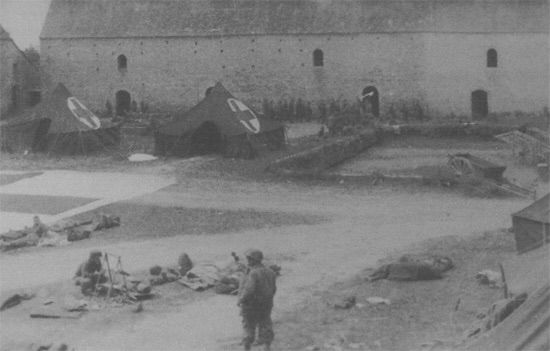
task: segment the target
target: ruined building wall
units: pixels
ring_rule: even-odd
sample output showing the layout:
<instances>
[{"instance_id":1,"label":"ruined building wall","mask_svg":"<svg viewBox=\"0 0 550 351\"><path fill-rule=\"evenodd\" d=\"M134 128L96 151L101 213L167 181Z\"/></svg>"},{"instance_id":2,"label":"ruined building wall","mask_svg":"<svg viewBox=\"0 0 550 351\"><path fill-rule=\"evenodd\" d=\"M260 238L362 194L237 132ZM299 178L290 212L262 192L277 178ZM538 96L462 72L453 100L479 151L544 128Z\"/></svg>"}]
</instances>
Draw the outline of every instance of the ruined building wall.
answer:
<instances>
[{"instance_id":1,"label":"ruined building wall","mask_svg":"<svg viewBox=\"0 0 550 351\"><path fill-rule=\"evenodd\" d=\"M22 54L11 39L0 39L0 117L4 117L10 111L17 107L18 104L22 103L21 73L19 66L19 61Z\"/></svg>"}]
</instances>

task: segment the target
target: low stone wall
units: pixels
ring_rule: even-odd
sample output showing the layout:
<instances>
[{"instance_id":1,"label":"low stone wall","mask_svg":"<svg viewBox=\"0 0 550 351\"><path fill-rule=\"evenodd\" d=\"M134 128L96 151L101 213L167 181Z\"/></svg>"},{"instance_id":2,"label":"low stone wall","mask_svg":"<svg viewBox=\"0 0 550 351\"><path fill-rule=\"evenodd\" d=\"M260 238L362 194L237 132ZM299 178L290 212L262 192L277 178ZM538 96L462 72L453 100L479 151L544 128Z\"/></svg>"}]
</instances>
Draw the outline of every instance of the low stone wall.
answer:
<instances>
[{"instance_id":1,"label":"low stone wall","mask_svg":"<svg viewBox=\"0 0 550 351\"><path fill-rule=\"evenodd\" d=\"M496 135L508 132L518 128L515 126L485 123L467 122L465 123L443 123L433 124L429 123L423 124L407 124L392 126L382 126L378 128L379 135L416 135L430 137L458 137L473 136L482 139L491 139Z\"/></svg>"},{"instance_id":2,"label":"low stone wall","mask_svg":"<svg viewBox=\"0 0 550 351\"><path fill-rule=\"evenodd\" d=\"M327 169L355 156L376 143L377 139L375 131L371 130L366 130L357 135L345 137L337 138L323 145L285 157L274 162L267 167L267 171L284 176L312 177L318 177Z\"/></svg>"}]
</instances>

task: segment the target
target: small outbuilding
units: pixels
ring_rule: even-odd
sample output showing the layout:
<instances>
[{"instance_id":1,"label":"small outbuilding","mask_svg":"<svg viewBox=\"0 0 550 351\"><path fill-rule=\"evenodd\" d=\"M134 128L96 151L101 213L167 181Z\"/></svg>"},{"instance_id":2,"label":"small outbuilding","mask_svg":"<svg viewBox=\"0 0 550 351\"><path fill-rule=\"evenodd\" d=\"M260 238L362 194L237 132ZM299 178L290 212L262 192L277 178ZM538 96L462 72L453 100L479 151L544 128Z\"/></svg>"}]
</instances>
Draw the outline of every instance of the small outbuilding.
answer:
<instances>
[{"instance_id":1,"label":"small outbuilding","mask_svg":"<svg viewBox=\"0 0 550 351\"><path fill-rule=\"evenodd\" d=\"M212 153L220 153L228 157L241 158L252 158L258 153L258 148L264 146L270 149L277 149L285 145L285 135L284 126L279 122L261 115L236 98L223 87L221 83L217 83L214 87L208 89L205 98L187 112L175 116L174 120L160 127L155 133L155 151L156 155L175 156L188 156Z\"/></svg>"},{"instance_id":2,"label":"small outbuilding","mask_svg":"<svg viewBox=\"0 0 550 351\"><path fill-rule=\"evenodd\" d=\"M515 236L516 246L518 253L521 253L535 249L550 242L550 194L547 194L532 204L516 213L512 214L513 231Z\"/></svg>"}]
</instances>

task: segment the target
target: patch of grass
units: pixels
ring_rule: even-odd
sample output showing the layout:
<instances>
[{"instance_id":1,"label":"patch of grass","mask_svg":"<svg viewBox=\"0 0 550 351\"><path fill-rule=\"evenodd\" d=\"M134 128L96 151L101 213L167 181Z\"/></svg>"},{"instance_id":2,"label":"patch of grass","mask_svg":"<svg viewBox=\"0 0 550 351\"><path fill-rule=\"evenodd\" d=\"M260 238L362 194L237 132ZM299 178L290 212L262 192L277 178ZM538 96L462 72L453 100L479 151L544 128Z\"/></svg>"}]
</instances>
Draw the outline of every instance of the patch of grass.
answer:
<instances>
[{"instance_id":1,"label":"patch of grass","mask_svg":"<svg viewBox=\"0 0 550 351\"><path fill-rule=\"evenodd\" d=\"M404 135L402 136L387 136L382 139L383 141L380 147L389 148L401 148L424 149L433 149L444 150L463 149L486 150L500 150L507 149L507 145L497 140L490 140L482 139L476 136L448 137L443 137L437 138L419 135Z\"/></svg>"},{"instance_id":2,"label":"patch of grass","mask_svg":"<svg viewBox=\"0 0 550 351\"><path fill-rule=\"evenodd\" d=\"M343 350L349 343L364 343L367 349L398 350L420 349L422 343L440 340L452 347L472 325L478 312L483 311L492 303L502 297L502 291L478 284L474 277L476 272L485 269L498 270L498 262L515 255L513 235L506 231L498 231L467 238L449 237L430 240L406 253L436 254L451 257L456 267L447 273L444 279L432 281L404 282L382 280L368 283L364 278L373 271L366 270L352 279L335 285L326 291L319 291L294 312L285 315L276 328L277 336L276 340L278 349L299 350L311 345L323 346L327 341L337 338L343 339ZM350 295L354 295L363 308L356 307L346 310L336 310L330 305ZM372 295L391 299L391 305L369 305L365 300ZM384 263L397 259L402 253L387 258ZM458 299L460 299L459 309L455 311Z\"/></svg>"},{"instance_id":3,"label":"patch of grass","mask_svg":"<svg viewBox=\"0 0 550 351\"><path fill-rule=\"evenodd\" d=\"M115 203L74 217L78 220L92 218L94 213L100 212L120 216L122 225L102 232L96 232L91 236L111 241L159 238L180 235L215 234L290 225L313 225L327 220L320 216L291 213L245 210L226 210L207 208L164 207L126 203Z\"/></svg>"},{"instance_id":4,"label":"patch of grass","mask_svg":"<svg viewBox=\"0 0 550 351\"><path fill-rule=\"evenodd\" d=\"M121 141L119 148L107 148L102 150L98 150L85 155L71 155L41 152L25 154L19 153L0 153L0 169L21 170L72 169L85 170L121 170L133 167L139 167L143 165L149 165L152 163L133 163L128 161L127 158L130 154L138 152L153 152L153 140L152 136L148 136L129 134L122 134Z\"/></svg>"},{"instance_id":5,"label":"patch of grass","mask_svg":"<svg viewBox=\"0 0 550 351\"><path fill-rule=\"evenodd\" d=\"M310 136L294 139L293 144L288 144L284 149L272 151L266 150L260 150L258 158L249 160L225 158L217 155L212 161L203 163L198 166L191 169L180 169L186 167L185 162L180 166L176 165L176 175L182 178L177 180L183 181L190 176L196 176L202 178L220 178L238 180L252 180L264 182L276 181L280 178L265 170L274 161L322 144L322 141L315 137Z\"/></svg>"},{"instance_id":6,"label":"patch of grass","mask_svg":"<svg viewBox=\"0 0 550 351\"><path fill-rule=\"evenodd\" d=\"M91 198L64 196L29 195L25 194L0 194L0 210L6 212L35 213L54 215L64 212L70 209L85 205L98 199Z\"/></svg>"},{"instance_id":7,"label":"patch of grass","mask_svg":"<svg viewBox=\"0 0 550 351\"><path fill-rule=\"evenodd\" d=\"M26 178L31 178L42 174L42 172L28 172L30 173L14 174L0 174L0 185L4 185L13 183Z\"/></svg>"}]
</instances>

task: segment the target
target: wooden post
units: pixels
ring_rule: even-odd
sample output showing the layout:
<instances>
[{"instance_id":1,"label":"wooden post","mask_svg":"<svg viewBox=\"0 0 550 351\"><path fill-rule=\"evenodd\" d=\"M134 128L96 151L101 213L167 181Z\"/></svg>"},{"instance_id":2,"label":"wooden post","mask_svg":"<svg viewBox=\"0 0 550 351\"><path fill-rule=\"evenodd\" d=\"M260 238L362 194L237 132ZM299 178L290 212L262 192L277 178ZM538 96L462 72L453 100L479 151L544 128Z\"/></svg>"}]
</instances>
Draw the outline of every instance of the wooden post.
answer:
<instances>
[{"instance_id":1,"label":"wooden post","mask_svg":"<svg viewBox=\"0 0 550 351\"><path fill-rule=\"evenodd\" d=\"M508 289L505 276L503 265L500 263L499 262L499 266L501 273L501 277L503 284L504 294L504 298L506 298L507 299L509 294L508 293Z\"/></svg>"},{"instance_id":2,"label":"wooden post","mask_svg":"<svg viewBox=\"0 0 550 351\"><path fill-rule=\"evenodd\" d=\"M113 282L110 267L108 259L108 255L109 254L105 253L105 259L108 271L109 281L110 281L110 285L107 296L110 298L113 290Z\"/></svg>"},{"instance_id":3,"label":"wooden post","mask_svg":"<svg viewBox=\"0 0 550 351\"><path fill-rule=\"evenodd\" d=\"M120 269L118 270L123 271L122 263L121 260L121 256L118 257L117 265L117 269ZM127 289L126 278L125 274L123 273L121 273L123 281L123 285L125 290Z\"/></svg>"}]
</instances>

